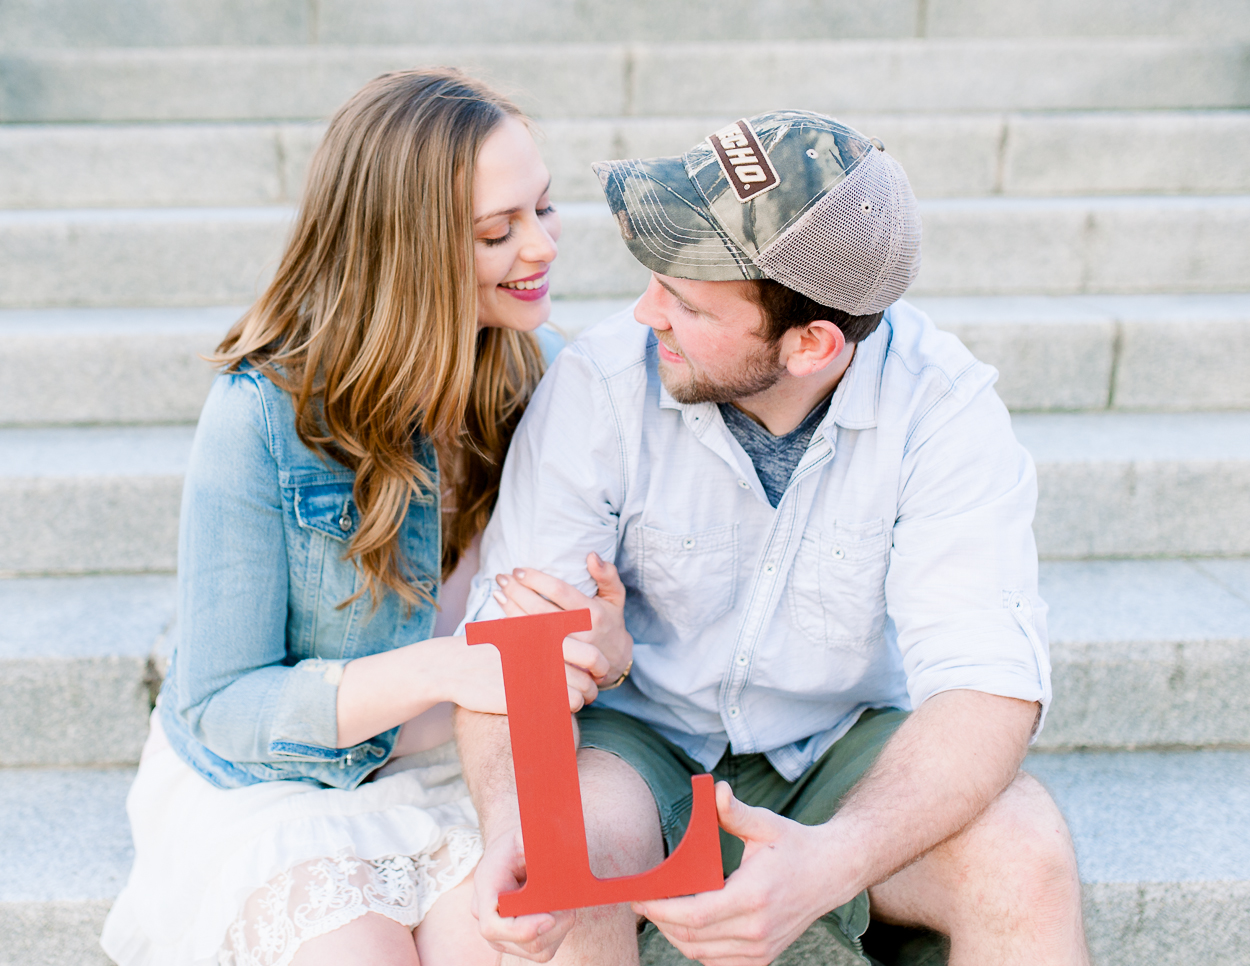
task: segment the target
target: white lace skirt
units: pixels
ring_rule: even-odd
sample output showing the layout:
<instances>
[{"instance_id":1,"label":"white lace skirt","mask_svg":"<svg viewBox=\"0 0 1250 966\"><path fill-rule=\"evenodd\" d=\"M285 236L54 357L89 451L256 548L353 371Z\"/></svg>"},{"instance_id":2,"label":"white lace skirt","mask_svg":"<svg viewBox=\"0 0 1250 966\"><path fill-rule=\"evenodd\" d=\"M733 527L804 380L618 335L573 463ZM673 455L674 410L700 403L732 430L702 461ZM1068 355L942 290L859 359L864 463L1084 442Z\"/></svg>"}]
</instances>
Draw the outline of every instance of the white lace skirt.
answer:
<instances>
[{"instance_id":1,"label":"white lace skirt","mask_svg":"<svg viewBox=\"0 0 1250 966\"><path fill-rule=\"evenodd\" d=\"M137 854L129 881L109 913L100 943L120 966L287 966L301 944L372 911L414 928L439 896L465 879L483 851L475 817L452 743L389 763L374 781L348 791L289 781L269 782L231 790L217 789L199 776L172 751L154 714L151 731L127 805Z\"/></svg>"}]
</instances>

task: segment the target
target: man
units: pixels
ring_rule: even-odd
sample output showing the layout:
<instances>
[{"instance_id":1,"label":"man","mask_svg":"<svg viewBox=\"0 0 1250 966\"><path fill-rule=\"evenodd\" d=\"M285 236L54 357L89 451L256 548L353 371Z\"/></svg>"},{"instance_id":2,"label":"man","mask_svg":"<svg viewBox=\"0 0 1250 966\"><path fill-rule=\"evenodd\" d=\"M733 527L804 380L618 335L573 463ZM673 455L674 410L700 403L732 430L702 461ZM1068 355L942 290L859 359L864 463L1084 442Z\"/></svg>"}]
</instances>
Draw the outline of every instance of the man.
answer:
<instances>
[{"instance_id":1,"label":"man","mask_svg":"<svg viewBox=\"0 0 1250 966\"><path fill-rule=\"evenodd\" d=\"M636 916L646 916L687 957L718 966L768 963L818 919L856 957L870 919L929 927L950 937L950 963L1086 963L1075 860L1063 820L1042 788L1017 769L1050 701L1049 664L1031 524L1036 495L1035 471L992 387L996 374L899 298L918 272L920 222L903 169L875 142L823 115L780 111L731 124L680 157L596 165L628 248L654 275L633 310L599 324L554 362L511 445L496 513L486 533L469 619L590 605L602 660L599 698L579 714L579 762L591 855L598 875L630 874L654 865L681 840L690 805L690 774L714 773L728 880L722 891L675 899L511 919L499 918L494 899L525 876L503 721L461 714L457 734L488 844L477 878L476 909L484 935L510 956L574 963L636 963Z\"/></svg>"}]
</instances>

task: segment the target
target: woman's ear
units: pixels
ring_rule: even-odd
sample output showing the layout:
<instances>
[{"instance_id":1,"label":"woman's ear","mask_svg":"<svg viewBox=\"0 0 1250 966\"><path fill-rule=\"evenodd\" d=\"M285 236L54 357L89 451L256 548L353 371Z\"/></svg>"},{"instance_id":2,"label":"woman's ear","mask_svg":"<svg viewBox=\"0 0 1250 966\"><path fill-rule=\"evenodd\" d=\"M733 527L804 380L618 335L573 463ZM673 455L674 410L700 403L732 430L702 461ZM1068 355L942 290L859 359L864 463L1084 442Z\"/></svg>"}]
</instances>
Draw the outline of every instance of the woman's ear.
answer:
<instances>
[{"instance_id":1,"label":"woman's ear","mask_svg":"<svg viewBox=\"0 0 1250 966\"><path fill-rule=\"evenodd\" d=\"M791 376L801 378L822 371L841 356L847 345L844 335L838 326L828 320L816 320L803 327L791 329L783 336L782 360Z\"/></svg>"}]
</instances>

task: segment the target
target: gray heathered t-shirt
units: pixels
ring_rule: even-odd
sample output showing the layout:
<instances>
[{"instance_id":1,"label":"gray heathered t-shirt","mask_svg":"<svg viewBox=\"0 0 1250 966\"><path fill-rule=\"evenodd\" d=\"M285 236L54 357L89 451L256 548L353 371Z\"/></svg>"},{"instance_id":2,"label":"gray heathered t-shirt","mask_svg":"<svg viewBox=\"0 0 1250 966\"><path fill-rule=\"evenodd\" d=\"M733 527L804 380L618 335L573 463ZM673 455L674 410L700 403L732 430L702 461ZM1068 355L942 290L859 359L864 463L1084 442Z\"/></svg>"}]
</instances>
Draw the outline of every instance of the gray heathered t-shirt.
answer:
<instances>
[{"instance_id":1,"label":"gray heathered t-shirt","mask_svg":"<svg viewBox=\"0 0 1250 966\"><path fill-rule=\"evenodd\" d=\"M794 430L784 436L775 436L745 413L730 403L721 403L719 408L727 427L751 459L771 506L777 506L795 468L801 460L818 425L828 410L831 394L814 408Z\"/></svg>"}]
</instances>

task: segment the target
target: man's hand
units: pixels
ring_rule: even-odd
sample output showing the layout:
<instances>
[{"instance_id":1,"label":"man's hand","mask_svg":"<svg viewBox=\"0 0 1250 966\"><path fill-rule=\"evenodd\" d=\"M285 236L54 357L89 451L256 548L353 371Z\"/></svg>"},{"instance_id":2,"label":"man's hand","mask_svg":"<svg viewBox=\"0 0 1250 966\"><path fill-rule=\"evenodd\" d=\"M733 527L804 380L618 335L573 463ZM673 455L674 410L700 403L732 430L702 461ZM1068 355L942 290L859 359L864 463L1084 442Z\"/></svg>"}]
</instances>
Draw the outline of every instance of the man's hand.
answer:
<instances>
[{"instance_id":1,"label":"man's hand","mask_svg":"<svg viewBox=\"0 0 1250 966\"><path fill-rule=\"evenodd\" d=\"M593 630L575 634L566 639L565 662L582 668L591 674L599 685L610 685L618 680L631 663L633 639L625 628L623 613L626 593L615 566L602 560L595 552L587 556L587 570L597 585L596 596L589 597L564 581L533 569L516 569L509 575L497 575L496 580L500 589L494 592L495 599L509 617L563 610L590 609ZM604 657L603 661L591 660L591 652L572 646L573 641L592 646Z\"/></svg>"},{"instance_id":2,"label":"man's hand","mask_svg":"<svg viewBox=\"0 0 1250 966\"><path fill-rule=\"evenodd\" d=\"M539 962L547 962L554 956L561 942L576 920L576 912L569 910L509 918L501 917L498 912L498 895L517 888L525 881L525 863L520 829L516 829L495 837L487 844L484 856L475 870L471 911L477 917L481 934L495 951Z\"/></svg>"},{"instance_id":3,"label":"man's hand","mask_svg":"<svg viewBox=\"0 0 1250 966\"><path fill-rule=\"evenodd\" d=\"M767 966L818 917L853 898L862 888L830 851L827 826L808 827L764 809L748 806L735 799L728 783L719 782L716 791L720 826L746 843L740 867L729 877L723 890L685 897L632 904L635 912L649 918L682 954L708 966Z\"/></svg>"}]
</instances>

